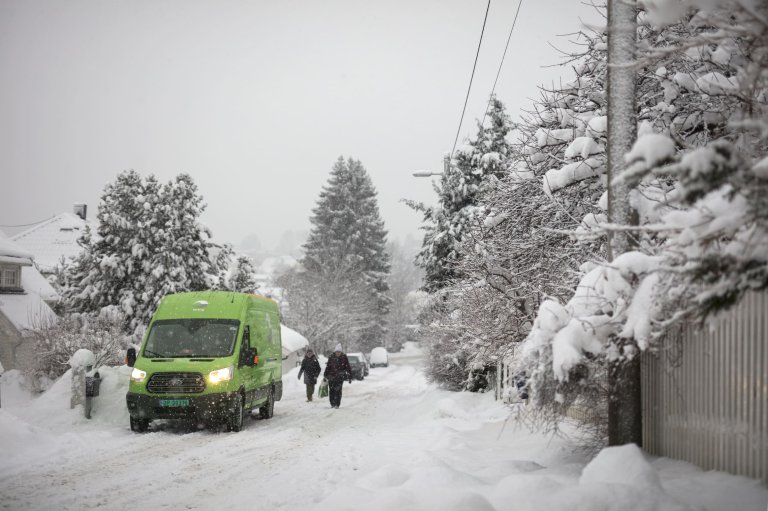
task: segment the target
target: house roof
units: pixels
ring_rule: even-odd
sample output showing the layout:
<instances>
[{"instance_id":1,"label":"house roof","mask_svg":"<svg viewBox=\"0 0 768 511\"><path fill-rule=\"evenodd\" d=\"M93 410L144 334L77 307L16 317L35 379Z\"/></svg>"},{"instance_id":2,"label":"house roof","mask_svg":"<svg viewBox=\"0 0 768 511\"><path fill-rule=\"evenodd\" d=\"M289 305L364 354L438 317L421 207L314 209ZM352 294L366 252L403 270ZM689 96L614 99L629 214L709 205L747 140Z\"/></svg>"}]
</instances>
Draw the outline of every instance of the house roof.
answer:
<instances>
[{"instance_id":1,"label":"house roof","mask_svg":"<svg viewBox=\"0 0 768 511\"><path fill-rule=\"evenodd\" d=\"M64 212L25 231L16 235L12 238L20 247L34 255L35 262L43 273L51 272L59 262L62 257L69 258L78 255L82 249L76 241L84 231L87 222L73 213Z\"/></svg>"},{"instance_id":2,"label":"house roof","mask_svg":"<svg viewBox=\"0 0 768 511\"><path fill-rule=\"evenodd\" d=\"M38 294L31 292L22 294L0 294L0 311L15 327L20 332L37 329L56 321L56 316L52 309L46 304Z\"/></svg>"},{"instance_id":3,"label":"house roof","mask_svg":"<svg viewBox=\"0 0 768 511\"><path fill-rule=\"evenodd\" d=\"M26 266L32 265L33 255L30 251L25 250L12 240L5 237L5 235L0 232L0 262L19 264Z\"/></svg>"},{"instance_id":4,"label":"house roof","mask_svg":"<svg viewBox=\"0 0 768 511\"><path fill-rule=\"evenodd\" d=\"M9 239L0 230L0 262L10 262L27 266L21 270L21 283L26 293L12 294L0 294L0 313L10 321L18 331L23 333L28 330L32 330L56 321L56 315L44 300L54 301L59 298L55 290L32 264L33 256L13 241Z\"/></svg>"}]
</instances>

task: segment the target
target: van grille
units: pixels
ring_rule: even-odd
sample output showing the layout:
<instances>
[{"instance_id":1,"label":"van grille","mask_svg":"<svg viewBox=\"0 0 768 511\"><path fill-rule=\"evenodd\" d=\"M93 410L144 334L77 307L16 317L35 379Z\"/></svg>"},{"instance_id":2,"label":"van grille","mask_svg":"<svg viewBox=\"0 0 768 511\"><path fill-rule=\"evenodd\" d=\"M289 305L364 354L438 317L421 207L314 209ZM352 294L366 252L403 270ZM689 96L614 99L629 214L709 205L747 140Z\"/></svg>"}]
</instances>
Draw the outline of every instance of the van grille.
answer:
<instances>
[{"instance_id":1,"label":"van grille","mask_svg":"<svg viewBox=\"0 0 768 511\"><path fill-rule=\"evenodd\" d=\"M200 373L154 373L151 377L147 385L148 392L163 394L182 394L201 393L205 388L205 381L203 377Z\"/></svg>"}]
</instances>

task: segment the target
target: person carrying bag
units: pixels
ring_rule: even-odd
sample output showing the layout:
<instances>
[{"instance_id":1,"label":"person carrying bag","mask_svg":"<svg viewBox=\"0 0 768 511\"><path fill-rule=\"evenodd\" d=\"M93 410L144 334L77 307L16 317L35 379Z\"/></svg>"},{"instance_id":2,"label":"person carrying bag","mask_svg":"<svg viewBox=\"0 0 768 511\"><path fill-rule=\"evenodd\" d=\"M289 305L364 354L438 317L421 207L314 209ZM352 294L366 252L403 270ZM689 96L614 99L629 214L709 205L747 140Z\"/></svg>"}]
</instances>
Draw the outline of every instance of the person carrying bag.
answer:
<instances>
[{"instance_id":1,"label":"person carrying bag","mask_svg":"<svg viewBox=\"0 0 768 511\"><path fill-rule=\"evenodd\" d=\"M344 380L348 380L351 385L352 381L352 370L347 357L342 351L341 343L336 345L334 352L329 358L325 369L324 376L328 383L328 388L330 403L332 408L339 409L342 396L342 389Z\"/></svg>"}]
</instances>

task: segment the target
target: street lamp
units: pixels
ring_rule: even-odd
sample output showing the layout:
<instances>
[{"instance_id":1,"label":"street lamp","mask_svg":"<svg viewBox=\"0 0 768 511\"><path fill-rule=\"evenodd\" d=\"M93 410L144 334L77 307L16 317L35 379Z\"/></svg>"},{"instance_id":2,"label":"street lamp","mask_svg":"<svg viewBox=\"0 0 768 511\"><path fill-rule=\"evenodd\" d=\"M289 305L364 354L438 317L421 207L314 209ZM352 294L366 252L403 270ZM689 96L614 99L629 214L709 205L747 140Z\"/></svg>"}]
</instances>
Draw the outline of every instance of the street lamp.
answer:
<instances>
[{"instance_id":1,"label":"street lamp","mask_svg":"<svg viewBox=\"0 0 768 511\"><path fill-rule=\"evenodd\" d=\"M420 171L416 171L411 174L415 177L424 177L439 176L443 174L442 172L434 172L427 170L418 170Z\"/></svg>"},{"instance_id":2,"label":"street lamp","mask_svg":"<svg viewBox=\"0 0 768 511\"><path fill-rule=\"evenodd\" d=\"M425 177L440 176L447 172L450 164L450 156L446 155L444 158L444 172L435 172L427 170L419 170L412 173L413 177Z\"/></svg>"}]
</instances>

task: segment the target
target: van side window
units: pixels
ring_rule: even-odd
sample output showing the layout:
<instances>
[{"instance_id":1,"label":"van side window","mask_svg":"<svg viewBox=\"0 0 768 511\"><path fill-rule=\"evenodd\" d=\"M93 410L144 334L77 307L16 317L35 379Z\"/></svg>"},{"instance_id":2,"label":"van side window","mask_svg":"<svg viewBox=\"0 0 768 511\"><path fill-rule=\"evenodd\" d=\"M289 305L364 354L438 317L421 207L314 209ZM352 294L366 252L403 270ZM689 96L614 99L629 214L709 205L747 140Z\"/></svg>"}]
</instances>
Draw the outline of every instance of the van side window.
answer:
<instances>
[{"instance_id":1,"label":"van side window","mask_svg":"<svg viewBox=\"0 0 768 511\"><path fill-rule=\"evenodd\" d=\"M244 328L243 335L243 343L241 343L245 346L247 342L248 347L249 345L250 347L250 329L248 325L247 324Z\"/></svg>"}]
</instances>

